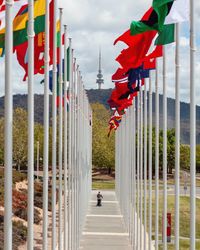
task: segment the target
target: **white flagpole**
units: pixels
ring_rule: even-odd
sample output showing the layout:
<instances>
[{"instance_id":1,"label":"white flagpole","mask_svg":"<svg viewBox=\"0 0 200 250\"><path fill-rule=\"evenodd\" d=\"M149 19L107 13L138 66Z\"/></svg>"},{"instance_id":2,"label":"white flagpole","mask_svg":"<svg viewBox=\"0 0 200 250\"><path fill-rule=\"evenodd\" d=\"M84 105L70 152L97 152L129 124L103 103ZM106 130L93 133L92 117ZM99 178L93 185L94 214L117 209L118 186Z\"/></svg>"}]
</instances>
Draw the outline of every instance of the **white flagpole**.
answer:
<instances>
[{"instance_id":1,"label":"white flagpole","mask_svg":"<svg viewBox=\"0 0 200 250\"><path fill-rule=\"evenodd\" d=\"M39 181L39 166L40 154L39 149L40 151L40 145L38 140L37 143L37 167L36 165L37 171L36 169L37 173L37 179L35 180Z\"/></svg>"},{"instance_id":2,"label":"white flagpole","mask_svg":"<svg viewBox=\"0 0 200 250\"><path fill-rule=\"evenodd\" d=\"M155 111L156 115L155 130L156 134L155 145L155 184L155 224L155 250L158 250L159 232L159 103L158 80L158 63L156 60L156 80L155 85L156 99L155 106L156 104Z\"/></svg>"},{"instance_id":3,"label":"white flagpole","mask_svg":"<svg viewBox=\"0 0 200 250\"><path fill-rule=\"evenodd\" d=\"M196 248L196 241L195 243L196 235L196 181L196 97L195 90L196 92L195 77L195 55L196 51L195 40L195 32L194 28L195 22L195 7L194 0L190 0L190 180L191 184L190 191L190 250L195 250Z\"/></svg>"},{"instance_id":4,"label":"white flagpole","mask_svg":"<svg viewBox=\"0 0 200 250\"><path fill-rule=\"evenodd\" d=\"M43 167L43 250L47 250L48 248L48 239L47 241L48 235L48 177L49 157L49 0L46 0L45 15L45 73L44 94L44 146Z\"/></svg>"},{"instance_id":5,"label":"white flagpole","mask_svg":"<svg viewBox=\"0 0 200 250\"><path fill-rule=\"evenodd\" d=\"M13 121L13 101L12 90L13 92L12 76L11 72L12 68L12 62L13 40L12 14L13 0L6 0L6 13L5 36L5 93L5 109L4 113L5 121L4 125L5 129L4 140L4 150L5 148L4 155L4 202L5 206L4 219L4 250L12 250L12 175L13 153L12 154L13 147L13 143L12 139L13 135L12 131Z\"/></svg>"},{"instance_id":6,"label":"white flagpole","mask_svg":"<svg viewBox=\"0 0 200 250\"><path fill-rule=\"evenodd\" d=\"M151 250L152 248L152 212L152 82L151 73L150 71L149 84L149 159L148 157L149 165L149 248L147 249Z\"/></svg>"},{"instance_id":7,"label":"white flagpole","mask_svg":"<svg viewBox=\"0 0 200 250\"><path fill-rule=\"evenodd\" d=\"M62 113L63 111L62 107L63 99L63 85L62 66L62 30L63 24L62 26L63 13L63 9L61 8L59 8L60 14L60 42L59 46L60 50L59 61L59 147L58 153L59 169L59 233L59 242L58 240L59 246L59 250L61 250L63 249L62 238L62 232L63 228L62 224L63 224L62 218L63 220L62 211L62 191L63 187L62 183L63 169L63 156L62 158L63 150L63 142L62 144L63 136L63 117Z\"/></svg>"},{"instance_id":8,"label":"white flagpole","mask_svg":"<svg viewBox=\"0 0 200 250\"><path fill-rule=\"evenodd\" d=\"M57 151L57 108L56 104L57 92L57 14L56 16L57 8L57 0L54 0L54 9L53 30L53 85L52 106L52 250L56 249L57 240L56 227L56 185L57 165L57 155L56 157Z\"/></svg>"},{"instance_id":9,"label":"white flagpole","mask_svg":"<svg viewBox=\"0 0 200 250\"><path fill-rule=\"evenodd\" d=\"M176 97L175 96L176 105L175 126L175 136L176 140L175 151L175 250L179 250L179 218L180 220L179 211L179 205L180 197L179 199L180 193L180 68L179 51L180 45L179 41L180 31L180 24L176 23L176 57L175 61L176 65L176 80L175 89L176 89L175 93Z\"/></svg>"},{"instance_id":10,"label":"white flagpole","mask_svg":"<svg viewBox=\"0 0 200 250\"><path fill-rule=\"evenodd\" d=\"M144 240L143 231L143 198L144 200L143 191L143 92L142 87L141 85L140 92L140 245L141 249L143 249L143 238Z\"/></svg>"},{"instance_id":11,"label":"white flagpole","mask_svg":"<svg viewBox=\"0 0 200 250\"><path fill-rule=\"evenodd\" d=\"M133 159L132 157L133 163L133 233L132 231L133 237L133 248L136 248L136 119L135 121L136 115L135 116L136 109L136 101L134 97L133 104L133 113L132 117L133 133Z\"/></svg>"},{"instance_id":12,"label":"white flagpole","mask_svg":"<svg viewBox=\"0 0 200 250\"><path fill-rule=\"evenodd\" d=\"M166 55L165 46L163 46L163 249L166 250L167 248L167 95L166 76Z\"/></svg>"},{"instance_id":13,"label":"white flagpole","mask_svg":"<svg viewBox=\"0 0 200 250\"><path fill-rule=\"evenodd\" d=\"M132 156L133 168L133 176L132 174L133 180L132 190L133 194L133 226L132 230L133 246L134 250L136 247L136 212L136 177L135 179L136 175L136 125L135 114L136 102L134 97L133 101L133 105L131 119L131 125L133 126L132 130L131 130L133 134L132 142L133 158Z\"/></svg>"},{"instance_id":14,"label":"white flagpole","mask_svg":"<svg viewBox=\"0 0 200 250\"><path fill-rule=\"evenodd\" d=\"M140 196L140 188L139 184L140 178L140 95L138 91L137 102L137 249L139 250L140 248L140 232L139 227L140 229L139 218L140 212L139 208Z\"/></svg>"},{"instance_id":15,"label":"white flagpole","mask_svg":"<svg viewBox=\"0 0 200 250\"><path fill-rule=\"evenodd\" d=\"M68 219L68 246L69 250L71 249L72 243L72 125L73 127L72 120L72 110L73 112L72 105L72 98L73 74L73 54L72 45L71 47L72 41L70 37L69 40L69 49L70 57L69 62L70 60L69 71L70 74L69 79L69 168L68 173L69 171L68 189L69 195L68 194L69 200Z\"/></svg>"},{"instance_id":16,"label":"white flagpole","mask_svg":"<svg viewBox=\"0 0 200 250\"><path fill-rule=\"evenodd\" d=\"M28 14L29 18L28 27L28 240L27 245L28 243L28 249L33 249L34 229L33 227L34 223L34 88L34 34L34 2L33 0L29 0L28 3Z\"/></svg>"},{"instance_id":17,"label":"white flagpole","mask_svg":"<svg viewBox=\"0 0 200 250\"><path fill-rule=\"evenodd\" d=\"M67 66L68 68L67 61L67 47L68 43L67 36L67 25L64 25L65 42L64 43L64 83L64 249L67 249L68 247L68 204L67 200L68 196L68 180L67 182L68 174L67 168L68 166L68 156L67 158L68 152L67 154L68 146L68 138L67 133L68 128L67 124L68 120L67 111L67 93L68 89L67 74Z\"/></svg>"},{"instance_id":18,"label":"white flagpole","mask_svg":"<svg viewBox=\"0 0 200 250\"><path fill-rule=\"evenodd\" d=\"M147 85L146 87L147 82L145 79L144 92L144 249L146 248L147 244L146 233L147 235Z\"/></svg>"}]
</instances>

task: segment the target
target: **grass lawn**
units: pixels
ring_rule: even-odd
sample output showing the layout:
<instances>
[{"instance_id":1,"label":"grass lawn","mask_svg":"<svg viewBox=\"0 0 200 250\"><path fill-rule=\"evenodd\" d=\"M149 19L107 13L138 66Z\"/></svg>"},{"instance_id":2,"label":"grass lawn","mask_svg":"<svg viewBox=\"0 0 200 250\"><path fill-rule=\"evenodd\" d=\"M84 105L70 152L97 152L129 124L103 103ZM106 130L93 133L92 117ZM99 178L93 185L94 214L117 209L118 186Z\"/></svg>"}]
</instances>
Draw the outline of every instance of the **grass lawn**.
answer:
<instances>
[{"instance_id":1,"label":"grass lawn","mask_svg":"<svg viewBox=\"0 0 200 250\"><path fill-rule=\"evenodd\" d=\"M190 201L189 197L180 197L180 236L185 237L190 237ZM174 196L168 196L168 212L171 213L172 217L172 237L174 234L174 221L175 207ZM200 240L200 213L197 211L200 211L200 199L196 199L196 212L197 210L196 217L196 238ZM162 196L160 196L159 209L159 234L162 234L162 213L163 201ZM152 229L154 233L155 231L155 197L153 197L153 213L152 217L153 227ZM183 241L183 245L185 242L185 244L188 242Z\"/></svg>"},{"instance_id":2,"label":"grass lawn","mask_svg":"<svg viewBox=\"0 0 200 250\"><path fill-rule=\"evenodd\" d=\"M186 250L190 249L190 240L180 240L180 249L182 250ZM167 247L168 250L175 250L175 245L173 244L168 244ZM200 242L196 242L196 250L199 250L200 248ZM162 250L163 248L163 246L161 245L159 245L159 250Z\"/></svg>"},{"instance_id":3,"label":"grass lawn","mask_svg":"<svg viewBox=\"0 0 200 250\"><path fill-rule=\"evenodd\" d=\"M175 184L175 180L173 179L168 179L168 180L167 184L170 185L174 185ZM196 179L196 186L199 187L200 187L200 179ZM159 185L161 185L162 187L163 183L162 179L161 178L159 181ZM181 178L180 183L181 184L179 185L184 186L184 182ZM188 178L187 186L189 187L190 185L190 181ZM155 180L154 181L153 179L152 184L155 185ZM147 182L148 184L148 181Z\"/></svg>"},{"instance_id":4,"label":"grass lawn","mask_svg":"<svg viewBox=\"0 0 200 250\"><path fill-rule=\"evenodd\" d=\"M115 189L115 181L113 180L109 181L93 181L92 184L92 189L95 190L111 190Z\"/></svg>"}]
</instances>

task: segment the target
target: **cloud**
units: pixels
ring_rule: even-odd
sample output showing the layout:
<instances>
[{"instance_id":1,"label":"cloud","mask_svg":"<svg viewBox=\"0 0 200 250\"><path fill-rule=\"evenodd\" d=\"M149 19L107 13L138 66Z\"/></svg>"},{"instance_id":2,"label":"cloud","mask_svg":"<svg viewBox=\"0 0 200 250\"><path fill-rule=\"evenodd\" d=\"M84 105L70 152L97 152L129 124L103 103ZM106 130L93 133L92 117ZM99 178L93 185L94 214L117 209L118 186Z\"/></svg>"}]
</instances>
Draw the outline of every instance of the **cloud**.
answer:
<instances>
[{"instance_id":1,"label":"cloud","mask_svg":"<svg viewBox=\"0 0 200 250\"><path fill-rule=\"evenodd\" d=\"M143 0L139 1L127 0L123 1L107 0L59 0L58 7L64 7L63 15L64 23L68 25L69 35L72 39L73 48L75 49L75 56L82 72L84 83L86 88L97 88L96 79L98 68L98 52L100 45L102 50L102 57L104 80L104 88L114 87L111 79L112 74L116 71L118 64L115 59L120 52L126 45L120 44L114 47L113 42L118 36L128 29L131 21L140 19L149 6L151 6L152 0ZM181 24L180 48L181 78L181 99L184 101L189 101L189 24ZM168 96L175 97L175 45L169 45L166 47L167 55L167 72ZM22 82L23 75L23 71L17 63L14 54L13 59L13 84L15 93L27 93L27 84ZM200 64L199 43L200 37L197 35L198 42L195 68L196 70L196 79L200 79ZM0 59L1 66L0 69L0 94L4 95L4 59ZM39 84L41 77L35 76L35 91L38 93L43 93L43 86ZM196 23L200 22L200 2L196 1L195 5L196 17ZM159 60L159 72L160 70L159 85L160 93L162 93L162 60ZM200 103L200 97L199 88L197 88L197 99L199 105ZM196 33L200 34L199 26L196 24Z\"/></svg>"}]
</instances>

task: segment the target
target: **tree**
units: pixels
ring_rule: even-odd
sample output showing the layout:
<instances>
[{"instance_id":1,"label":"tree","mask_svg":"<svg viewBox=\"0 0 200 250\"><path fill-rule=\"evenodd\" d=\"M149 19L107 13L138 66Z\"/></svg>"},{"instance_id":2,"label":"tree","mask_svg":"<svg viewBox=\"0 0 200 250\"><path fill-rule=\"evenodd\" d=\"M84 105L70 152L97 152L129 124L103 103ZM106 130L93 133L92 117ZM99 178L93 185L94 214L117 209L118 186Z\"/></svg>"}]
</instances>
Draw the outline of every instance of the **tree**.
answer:
<instances>
[{"instance_id":1,"label":"tree","mask_svg":"<svg viewBox=\"0 0 200 250\"><path fill-rule=\"evenodd\" d=\"M93 104L92 103L93 115L93 151L92 149L93 157L92 155L93 162L93 166L97 167L98 168L104 168L108 169L108 172L111 173L111 170L114 169L115 163L115 151L114 153L115 148L114 137L115 139L114 133L112 133L109 139L107 135L108 133L108 122L110 118L110 113L102 104L97 103Z\"/></svg>"},{"instance_id":2,"label":"tree","mask_svg":"<svg viewBox=\"0 0 200 250\"><path fill-rule=\"evenodd\" d=\"M0 121L0 164L4 164L4 118L1 118Z\"/></svg>"},{"instance_id":3,"label":"tree","mask_svg":"<svg viewBox=\"0 0 200 250\"><path fill-rule=\"evenodd\" d=\"M200 145L197 145L196 150L196 171L199 172L200 172Z\"/></svg>"},{"instance_id":4,"label":"tree","mask_svg":"<svg viewBox=\"0 0 200 250\"><path fill-rule=\"evenodd\" d=\"M14 110L13 130L13 159L18 168L23 167L27 165L27 161L28 145L28 131L27 116L27 112L24 110L20 108L18 108Z\"/></svg>"}]
</instances>

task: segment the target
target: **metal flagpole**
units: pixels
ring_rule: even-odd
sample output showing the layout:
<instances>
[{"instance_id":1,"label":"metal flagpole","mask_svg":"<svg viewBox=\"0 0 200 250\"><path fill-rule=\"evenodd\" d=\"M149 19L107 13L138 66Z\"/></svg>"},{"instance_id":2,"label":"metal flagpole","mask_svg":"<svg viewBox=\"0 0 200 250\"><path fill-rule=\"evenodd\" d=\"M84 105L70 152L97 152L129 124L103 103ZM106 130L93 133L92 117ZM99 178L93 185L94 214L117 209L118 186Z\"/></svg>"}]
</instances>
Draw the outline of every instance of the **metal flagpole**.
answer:
<instances>
[{"instance_id":1,"label":"metal flagpole","mask_svg":"<svg viewBox=\"0 0 200 250\"><path fill-rule=\"evenodd\" d=\"M37 141L37 181L39 181L39 157L40 159L39 150L39 141Z\"/></svg>"},{"instance_id":2,"label":"metal flagpole","mask_svg":"<svg viewBox=\"0 0 200 250\"><path fill-rule=\"evenodd\" d=\"M67 122L68 124L67 107L67 93L68 89L67 74L67 66L68 68L67 61L67 47L68 43L67 36L67 25L64 25L65 42L64 43L64 88L64 249L67 249L68 247L68 201L67 203L68 195L68 173L67 169L68 165L68 141L68 137L67 132L68 134L68 129Z\"/></svg>"},{"instance_id":3,"label":"metal flagpole","mask_svg":"<svg viewBox=\"0 0 200 250\"><path fill-rule=\"evenodd\" d=\"M191 184L190 191L190 250L195 250L196 248L196 244L195 240L196 236L196 224L195 226L196 220L196 97L195 93L196 89L195 80L195 55L196 51L195 38L195 32L194 28L195 22L195 7L194 0L190 0L190 180Z\"/></svg>"},{"instance_id":4,"label":"metal flagpole","mask_svg":"<svg viewBox=\"0 0 200 250\"><path fill-rule=\"evenodd\" d=\"M143 249L143 197L144 199L143 194L143 92L142 87L141 85L140 92L140 96L141 94L140 101L140 239L141 249Z\"/></svg>"},{"instance_id":5,"label":"metal flagpole","mask_svg":"<svg viewBox=\"0 0 200 250\"><path fill-rule=\"evenodd\" d=\"M136 122L135 118L136 118L135 114L136 110L136 102L134 97L133 104L133 114L132 118L133 126L133 236L133 247L135 250L136 246Z\"/></svg>"},{"instance_id":6,"label":"metal flagpole","mask_svg":"<svg viewBox=\"0 0 200 250\"><path fill-rule=\"evenodd\" d=\"M167 99L166 72L166 50L164 45L163 47L163 249L166 250L167 248Z\"/></svg>"},{"instance_id":7,"label":"metal flagpole","mask_svg":"<svg viewBox=\"0 0 200 250\"><path fill-rule=\"evenodd\" d=\"M152 212L152 82L151 73L150 71L149 84L149 156L148 160L149 170L149 248L147 249L151 250L152 248Z\"/></svg>"},{"instance_id":8,"label":"metal flagpole","mask_svg":"<svg viewBox=\"0 0 200 250\"><path fill-rule=\"evenodd\" d=\"M72 209L71 202L72 204L71 195L72 189L71 191L72 185L72 83L72 70L73 72L72 65L73 55L71 47L71 43L72 41L70 37L69 39L69 79L69 140L69 147L68 145L69 151L69 159L68 174L69 178L68 183L68 193L69 191L68 197L69 201L68 216L68 249L70 250L71 248L71 223L72 221L71 214Z\"/></svg>"},{"instance_id":9,"label":"metal flagpole","mask_svg":"<svg viewBox=\"0 0 200 250\"><path fill-rule=\"evenodd\" d=\"M28 25L28 240L27 245L28 243L28 249L33 249L34 229L33 227L34 223L34 88L33 90L34 84L34 2L33 0L29 0L28 3L28 14L29 18Z\"/></svg>"},{"instance_id":10,"label":"metal flagpole","mask_svg":"<svg viewBox=\"0 0 200 250\"><path fill-rule=\"evenodd\" d=\"M62 68L62 27L63 27L62 23L63 9L59 7L60 30L60 34L59 55L59 140L58 151L59 171L59 234L59 250L61 250L63 249L62 238L63 222L62 209L62 192L63 186L62 182L63 172L63 156L62 158L63 150L63 142L62 144L63 136L63 117L62 113L63 111L62 107L63 99L63 78L62 73L63 75Z\"/></svg>"},{"instance_id":11,"label":"metal flagpole","mask_svg":"<svg viewBox=\"0 0 200 250\"><path fill-rule=\"evenodd\" d=\"M159 101L158 82L158 63L156 59L156 80L155 85L156 99L155 106L156 104L155 111L156 115L155 130L156 134L155 145L156 149L155 147L155 207L156 205L155 212L155 250L158 250L159 232Z\"/></svg>"},{"instance_id":12,"label":"metal flagpole","mask_svg":"<svg viewBox=\"0 0 200 250\"><path fill-rule=\"evenodd\" d=\"M179 41L180 31L180 25L178 22L176 25L176 57L175 61L176 65L176 80L175 89L176 89L175 93L176 97L175 96L176 105L175 126L175 136L176 140L175 151L175 250L179 250L179 203L180 197L179 199L180 193L180 70L179 51L180 45Z\"/></svg>"},{"instance_id":13,"label":"metal flagpole","mask_svg":"<svg viewBox=\"0 0 200 250\"><path fill-rule=\"evenodd\" d=\"M72 85L72 170L71 168L72 174L72 185L71 200L71 204L72 208L71 213L72 218L71 231L71 246L72 250L74 249L74 217L75 219L74 214L74 180L75 156L75 70L76 60L73 56L73 67L72 80L73 78ZM73 52L74 55L74 50L72 50Z\"/></svg>"},{"instance_id":14,"label":"metal flagpole","mask_svg":"<svg viewBox=\"0 0 200 250\"><path fill-rule=\"evenodd\" d=\"M139 211L140 194L140 188L139 184L140 176L140 95L138 92L137 101L137 249L140 250L140 232L139 227L140 229L139 219L140 209Z\"/></svg>"},{"instance_id":15,"label":"metal flagpole","mask_svg":"<svg viewBox=\"0 0 200 250\"><path fill-rule=\"evenodd\" d=\"M12 14L13 0L6 0L6 10L5 39L5 97L5 104L4 102L5 108L4 115L5 119L4 128L5 133L4 134L4 202L5 206L4 215L4 250L12 250L12 173L13 153L12 155L13 145L12 141L13 135L12 129L13 121L13 102L12 89L13 91L11 68L12 70L12 62L13 40Z\"/></svg>"},{"instance_id":16,"label":"metal flagpole","mask_svg":"<svg viewBox=\"0 0 200 250\"><path fill-rule=\"evenodd\" d=\"M147 89L146 85L147 83L145 80L144 91L144 249L146 249L147 243L146 237L147 229Z\"/></svg>"},{"instance_id":17,"label":"metal flagpole","mask_svg":"<svg viewBox=\"0 0 200 250\"><path fill-rule=\"evenodd\" d=\"M48 177L49 157L49 2L50 1L46 0L45 13L45 73L44 94L44 146L43 167L43 250L47 250L48 248L48 243L47 239L48 235Z\"/></svg>"},{"instance_id":18,"label":"metal flagpole","mask_svg":"<svg viewBox=\"0 0 200 250\"><path fill-rule=\"evenodd\" d=\"M53 31L53 85L52 106L52 250L56 250L56 241L57 237L56 232L56 186L57 166L57 108L56 104L57 92L57 27L57 14L56 16L57 8L57 0L54 0L54 10Z\"/></svg>"}]
</instances>

